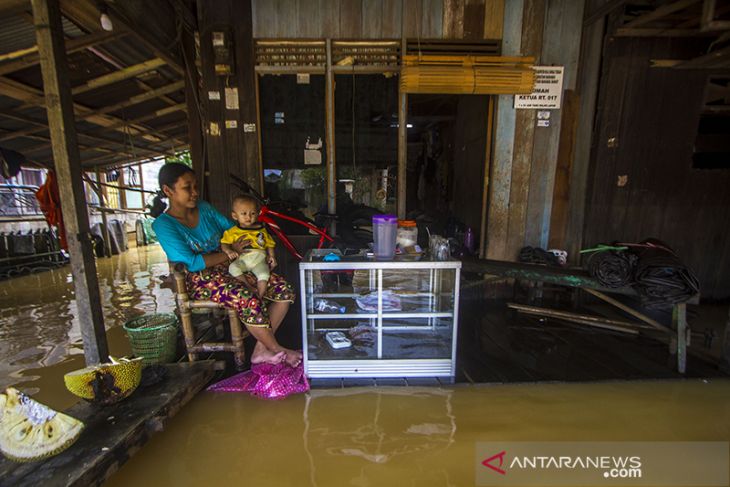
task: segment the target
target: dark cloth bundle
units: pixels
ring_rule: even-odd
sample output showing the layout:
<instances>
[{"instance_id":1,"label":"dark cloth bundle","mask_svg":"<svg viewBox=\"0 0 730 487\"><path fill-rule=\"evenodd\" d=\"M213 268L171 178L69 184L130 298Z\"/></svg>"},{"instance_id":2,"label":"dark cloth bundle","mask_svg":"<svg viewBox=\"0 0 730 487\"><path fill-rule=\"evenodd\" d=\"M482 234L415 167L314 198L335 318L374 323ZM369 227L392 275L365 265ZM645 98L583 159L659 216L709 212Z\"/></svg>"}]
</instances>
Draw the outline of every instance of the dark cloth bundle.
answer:
<instances>
[{"instance_id":1,"label":"dark cloth bundle","mask_svg":"<svg viewBox=\"0 0 730 487\"><path fill-rule=\"evenodd\" d=\"M518 258L519 262L538 264L543 264L557 266L561 266L559 259L556 255L541 248L526 246L521 249Z\"/></svg>"},{"instance_id":2,"label":"dark cloth bundle","mask_svg":"<svg viewBox=\"0 0 730 487\"><path fill-rule=\"evenodd\" d=\"M654 309L688 301L692 297L699 292L699 281L693 272L681 262L672 249L662 242L655 239L648 239L633 248L638 258L633 287L641 295L644 306Z\"/></svg>"},{"instance_id":3,"label":"dark cloth bundle","mask_svg":"<svg viewBox=\"0 0 730 487\"><path fill-rule=\"evenodd\" d=\"M591 276L598 280L600 284L608 288L620 288L631 284L634 277L634 273L638 257L629 251L605 250L592 253L589 258L587 266Z\"/></svg>"}]
</instances>

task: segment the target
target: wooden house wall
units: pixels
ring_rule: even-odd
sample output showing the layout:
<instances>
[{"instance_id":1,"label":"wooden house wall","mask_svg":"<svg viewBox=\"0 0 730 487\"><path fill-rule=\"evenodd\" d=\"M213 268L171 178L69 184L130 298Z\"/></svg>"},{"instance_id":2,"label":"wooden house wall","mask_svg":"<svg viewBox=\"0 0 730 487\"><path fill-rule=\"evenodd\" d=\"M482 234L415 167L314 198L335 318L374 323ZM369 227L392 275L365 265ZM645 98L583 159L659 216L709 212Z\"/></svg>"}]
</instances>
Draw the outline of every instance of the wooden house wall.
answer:
<instances>
[{"instance_id":1,"label":"wooden house wall","mask_svg":"<svg viewBox=\"0 0 730 487\"><path fill-rule=\"evenodd\" d=\"M583 0L313 0L251 0L253 37L272 39L314 38L353 39L451 39L455 40L498 39L502 41L502 55L534 56L539 64L565 66L564 90L575 90L584 5ZM514 259L522 245L548 246L554 190L559 154L571 153L560 149L560 143L572 144L575 123L561 130L562 110L553 110L550 128L537 128L535 110L516 110L512 107L513 97L507 95L497 97L492 151L489 176L489 194L487 224L481 240L486 243L483 255L493 258ZM564 191L557 194L564 199Z\"/></svg>"},{"instance_id":2,"label":"wooden house wall","mask_svg":"<svg viewBox=\"0 0 730 487\"><path fill-rule=\"evenodd\" d=\"M594 141L593 167L590 175L583 247L601 242L622 241L634 242L649 237L659 238L676 250L683 261L696 271L700 279L703 298L730 297L730 239L727 232L730 227L730 170L709 170L693 169L691 159L708 71L651 68L649 59L687 59L706 53L707 41L695 39L649 39L615 38L606 43ZM618 185L619 176L627 176L626 185Z\"/></svg>"},{"instance_id":3,"label":"wooden house wall","mask_svg":"<svg viewBox=\"0 0 730 487\"><path fill-rule=\"evenodd\" d=\"M485 256L492 259L515 260L521 247L526 245L548 247L555 185L564 179L556 179L559 153L570 155L569 151L560 151L560 146L571 146L574 140L574 127L570 122L566 130L562 130L563 117L572 111L563 104L560 109L551 110L550 127L536 127L536 110L514 110L512 95L498 96L489 184L489 199ZM506 56L534 56L538 65L564 66L563 90L565 95L576 89L576 85L583 18L584 2L579 0L511 0L505 3L502 54Z\"/></svg>"},{"instance_id":4,"label":"wooden house wall","mask_svg":"<svg viewBox=\"0 0 730 487\"><path fill-rule=\"evenodd\" d=\"M253 30L255 38L398 39L402 37L432 39L499 39L502 35L502 19L505 0L285 0L253 0Z\"/></svg>"}]
</instances>

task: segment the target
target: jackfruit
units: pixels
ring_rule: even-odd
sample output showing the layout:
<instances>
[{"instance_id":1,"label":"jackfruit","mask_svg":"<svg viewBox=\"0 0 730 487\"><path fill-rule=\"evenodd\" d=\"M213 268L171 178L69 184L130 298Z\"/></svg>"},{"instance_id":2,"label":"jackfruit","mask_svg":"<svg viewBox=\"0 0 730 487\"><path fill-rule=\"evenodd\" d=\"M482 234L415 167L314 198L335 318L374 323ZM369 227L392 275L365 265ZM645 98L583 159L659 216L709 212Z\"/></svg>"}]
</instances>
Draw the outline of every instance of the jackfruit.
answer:
<instances>
[{"instance_id":1,"label":"jackfruit","mask_svg":"<svg viewBox=\"0 0 730 487\"><path fill-rule=\"evenodd\" d=\"M26 395L13 388L8 388L4 394L0 394L0 452L11 460L19 462L30 462L58 454L73 444L82 432L84 425L81 421L52 409L35 401Z\"/></svg>"},{"instance_id":2,"label":"jackfruit","mask_svg":"<svg viewBox=\"0 0 730 487\"><path fill-rule=\"evenodd\" d=\"M110 356L110 362L88 367L67 373L64 377L65 384L68 390L77 396L94 403L105 405L113 404L129 396L140 385L142 369L142 358L129 359L123 358L118 360Z\"/></svg>"}]
</instances>

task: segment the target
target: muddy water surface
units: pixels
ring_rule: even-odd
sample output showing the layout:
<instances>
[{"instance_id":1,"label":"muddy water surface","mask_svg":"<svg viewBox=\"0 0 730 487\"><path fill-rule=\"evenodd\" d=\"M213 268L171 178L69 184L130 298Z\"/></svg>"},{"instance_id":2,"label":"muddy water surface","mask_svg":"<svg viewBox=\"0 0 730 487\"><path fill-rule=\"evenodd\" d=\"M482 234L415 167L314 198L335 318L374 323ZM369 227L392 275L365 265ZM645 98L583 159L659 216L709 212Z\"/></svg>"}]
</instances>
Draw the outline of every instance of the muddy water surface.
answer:
<instances>
[{"instance_id":1,"label":"muddy water surface","mask_svg":"<svg viewBox=\"0 0 730 487\"><path fill-rule=\"evenodd\" d=\"M75 398L65 390L62 374L84 366L81 336L70 267L66 266L59 269L15 278L0 282L0 390L13 384L53 407L63 409L75 402ZM121 325L127 320L146 313L167 312L174 310L174 297L171 289L161 288L161 277L169 273L164 253L158 245L144 247L133 248L119 256L97 259L97 267L103 307L111 355L122 356L131 353Z\"/></svg>"},{"instance_id":2,"label":"muddy water surface","mask_svg":"<svg viewBox=\"0 0 730 487\"><path fill-rule=\"evenodd\" d=\"M356 388L312 391L308 394L271 402L231 393L201 393L109 480L108 486L148 485L181 487L206 485L299 486L474 486L476 441L515 441L730 440L730 380L618 382L583 384L529 384L498 386L457 386L446 388ZM63 373L83 366L81 341L69 268L0 282L0 386L17 385L58 410L70 406L75 400L63 387ZM121 323L142 313L167 312L175 307L171 290L161 287L161 276L169 273L161 249L154 245L97 261L111 352L117 356L130 353Z\"/></svg>"},{"instance_id":3,"label":"muddy water surface","mask_svg":"<svg viewBox=\"0 0 730 487\"><path fill-rule=\"evenodd\" d=\"M450 388L352 388L316 391L279 401L258 400L236 393L201 393L105 485L110 486L148 485L185 487L206 485L227 486L472 486L475 479L475 442L500 441L619 441L730 440L730 380L702 380L581 384L530 384L495 386L457 386Z\"/></svg>"}]
</instances>

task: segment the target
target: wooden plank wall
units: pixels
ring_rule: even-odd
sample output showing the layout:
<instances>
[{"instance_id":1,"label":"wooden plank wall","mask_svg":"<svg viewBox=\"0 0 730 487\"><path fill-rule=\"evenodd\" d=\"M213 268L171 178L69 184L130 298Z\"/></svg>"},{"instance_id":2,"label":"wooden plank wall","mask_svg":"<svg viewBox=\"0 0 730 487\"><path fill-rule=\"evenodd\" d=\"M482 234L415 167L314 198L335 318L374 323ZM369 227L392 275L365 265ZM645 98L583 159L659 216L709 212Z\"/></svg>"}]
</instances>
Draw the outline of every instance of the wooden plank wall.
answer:
<instances>
[{"instance_id":1,"label":"wooden plank wall","mask_svg":"<svg viewBox=\"0 0 730 487\"><path fill-rule=\"evenodd\" d=\"M413 39L500 39L502 35L502 22L505 0L285 0L253 0L253 30L255 38L399 39L404 36Z\"/></svg>"},{"instance_id":2,"label":"wooden plank wall","mask_svg":"<svg viewBox=\"0 0 730 487\"><path fill-rule=\"evenodd\" d=\"M257 122L255 88L251 10L250 0L198 0L198 17L201 36L200 43L202 66L202 87L200 91L200 101L205 107L206 118L202 121L206 152L204 163L208 194L203 196L221 212L228 214L232 193L238 191L230 185L230 172L244 178L253 188L259 188L262 176L259 166L258 132L244 132L244 124ZM233 67L232 73L226 77L215 74L212 35L213 31L223 31L229 39L231 50L229 59ZM226 87L238 89L238 109L226 108L225 91ZM220 99L210 99L209 92L217 92Z\"/></svg>"},{"instance_id":3,"label":"wooden plank wall","mask_svg":"<svg viewBox=\"0 0 730 487\"><path fill-rule=\"evenodd\" d=\"M679 70L651 68L649 59L691 59L707 51L707 39L659 39L614 38L606 44L597 118L594 159L591 174L585 225L584 246L616 240L634 242L649 237L659 238L674 248L682 260L698 274L703 298L725 299L730 296L730 274L727 270L730 259L730 240L726 231L730 226L730 170L693 169L691 160L708 73L702 70ZM618 185L619 176L626 176L626 184Z\"/></svg>"},{"instance_id":4,"label":"wooden plank wall","mask_svg":"<svg viewBox=\"0 0 730 487\"><path fill-rule=\"evenodd\" d=\"M536 128L536 110L513 110L511 96L502 96L499 100L491 183L486 257L496 259L514 260L523 245L547 247L550 230L554 187L562 120L564 109L551 111L550 128ZM583 14L583 2L572 0L553 1L541 0L523 0L505 2L503 55L535 56L537 65L557 65L565 67L564 90L575 90ZM573 144L573 134L566 134L566 144ZM572 154L569 150L560 154ZM567 191L564 187L559 193Z\"/></svg>"},{"instance_id":5,"label":"wooden plank wall","mask_svg":"<svg viewBox=\"0 0 730 487\"><path fill-rule=\"evenodd\" d=\"M406 37L412 39L503 39L503 55L532 55L542 64L565 66L564 89L575 91L583 21L584 0L344 0L340 2L321 0L252 0L254 38L306 38L377 39ZM559 156L572 159L577 108L572 110L568 127L561 132L562 110L553 110L550 128L536 128L535 110L513 110L511 96L498 97L494 131L493 160L489 176L489 194L486 243L480 255L498 259L514 259L522 245L547 247L551 224L556 170L573 172L571 161L564 159L558 164ZM561 233L565 234L566 202L570 180L557 178L560 211L556 216Z\"/></svg>"}]
</instances>

